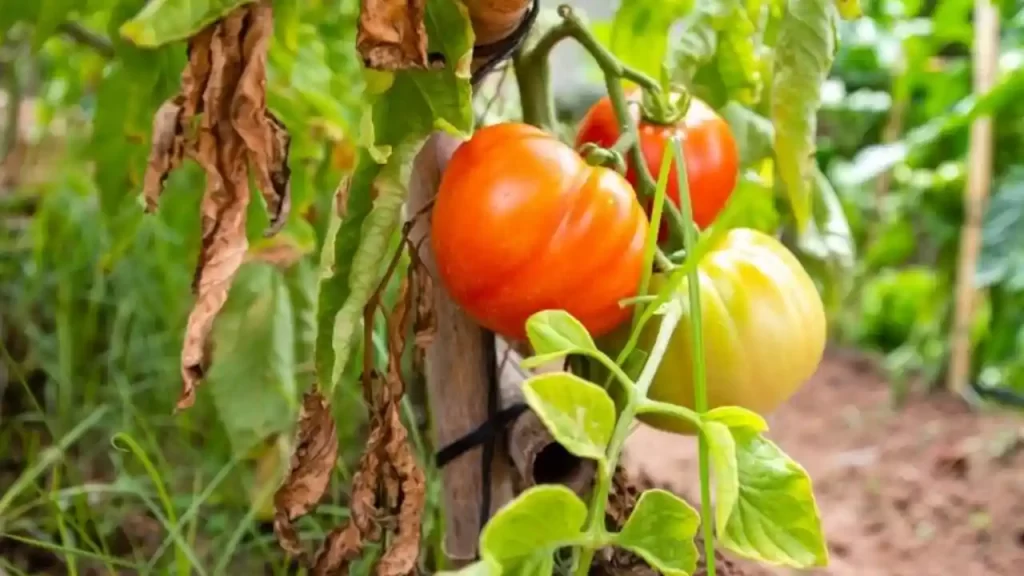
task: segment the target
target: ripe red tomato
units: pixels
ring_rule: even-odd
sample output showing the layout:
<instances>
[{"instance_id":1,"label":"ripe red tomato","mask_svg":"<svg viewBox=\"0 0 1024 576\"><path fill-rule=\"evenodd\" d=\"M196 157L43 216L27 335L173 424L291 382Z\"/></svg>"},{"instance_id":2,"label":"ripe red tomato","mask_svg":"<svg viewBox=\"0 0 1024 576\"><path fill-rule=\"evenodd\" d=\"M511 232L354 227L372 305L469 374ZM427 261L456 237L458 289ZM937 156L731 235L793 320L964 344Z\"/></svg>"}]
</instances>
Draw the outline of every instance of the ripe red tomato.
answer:
<instances>
[{"instance_id":1,"label":"ripe red tomato","mask_svg":"<svg viewBox=\"0 0 1024 576\"><path fill-rule=\"evenodd\" d=\"M576 316L595 337L616 328L630 313L630 308L619 307L618 300L636 295L641 277L647 219L629 183L614 170L588 165L571 147L535 127L514 122L483 127L456 149L443 175L432 213L432 244L439 278L455 302L482 325L501 335L523 339L527 317L544 309L563 309Z\"/></svg>"},{"instance_id":2,"label":"ripe red tomato","mask_svg":"<svg viewBox=\"0 0 1024 576\"><path fill-rule=\"evenodd\" d=\"M658 177L664 151L671 137L678 135L682 143L694 221L701 229L710 225L725 206L736 185L738 174L738 149L728 124L706 103L694 97L684 117L674 125L662 125L642 120L635 107L631 108L637 121L642 154L653 177ZM606 96L593 105L581 122L576 139L577 148L586 143L593 143L606 148L611 147L621 136L611 100ZM678 207L679 197L677 169L672 165L666 191L669 199ZM634 165L627 154L627 179L636 187L638 181ZM642 93L638 90L627 91L627 98L638 102Z\"/></svg>"}]
</instances>

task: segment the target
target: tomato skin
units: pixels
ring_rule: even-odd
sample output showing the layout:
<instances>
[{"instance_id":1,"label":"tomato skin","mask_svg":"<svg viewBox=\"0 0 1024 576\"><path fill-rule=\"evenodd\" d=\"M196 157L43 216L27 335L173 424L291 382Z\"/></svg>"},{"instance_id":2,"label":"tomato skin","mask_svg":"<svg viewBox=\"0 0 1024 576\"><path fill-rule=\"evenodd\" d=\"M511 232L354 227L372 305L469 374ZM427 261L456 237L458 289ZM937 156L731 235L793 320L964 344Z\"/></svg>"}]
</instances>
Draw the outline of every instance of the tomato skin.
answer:
<instances>
[{"instance_id":1,"label":"tomato skin","mask_svg":"<svg viewBox=\"0 0 1024 576\"><path fill-rule=\"evenodd\" d=\"M663 153L671 138L678 135L682 143L687 173L687 180L694 222L702 229L710 225L723 209L736 186L739 160L737 145L727 122L702 100L693 97L685 116L674 125L661 125L644 121L635 107L631 107L636 121L642 154L653 178L658 179ZM581 121L576 138L576 148L586 143L593 143L606 148L613 146L621 136L611 100L606 96L593 105ZM679 207L678 170L672 165L665 194ZM627 178L634 187L638 185L638 178L631 158L627 156ZM642 93L638 90L627 91L627 98L638 102Z\"/></svg>"},{"instance_id":2,"label":"tomato skin","mask_svg":"<svg viewBox=\"0 0 1024 576\"><path fill-rule=\"evenodd\" d=\"M609 332L629 316L631 309L618 306L618 300L636 295L642 274L644 244L648 220L629 183L612 169L588 165L571 147L535 127L514 122L483 127L457 148L444 172L432 212L432 244L438 276L455 302L481 325L503 336L524 339L527 317L544 309L564 309L574 315L595 336Z\"/></svg>"},{"instance_id":3,"label":"tomato skin","mask_svg":"<svg viewBox=\"0 0 1024 576\"><path fill-rule=\"evenodd\" d=\"M703 258L698 267L701 290L702 320L708 400L708 407L739 406L763 414L772 411L791 396L815 371L822 358L826 341L826 321L823 303L811 279L792 253L772 237L751 229L733 229ZM691 315L686 311L674 332L648 393L648 398L694 409L692 334ZM686 423L660 415L646 414L640 417L643 422L664 431L691 434L696 431ZM659 323L656 317L645 326L638 343L639 348L649 352L655 342ZM651 292L656 293L667 280L664 275L652 275ZM685 300L688 288L685 280L679 289Z\"/></svg>"}]
</instances>

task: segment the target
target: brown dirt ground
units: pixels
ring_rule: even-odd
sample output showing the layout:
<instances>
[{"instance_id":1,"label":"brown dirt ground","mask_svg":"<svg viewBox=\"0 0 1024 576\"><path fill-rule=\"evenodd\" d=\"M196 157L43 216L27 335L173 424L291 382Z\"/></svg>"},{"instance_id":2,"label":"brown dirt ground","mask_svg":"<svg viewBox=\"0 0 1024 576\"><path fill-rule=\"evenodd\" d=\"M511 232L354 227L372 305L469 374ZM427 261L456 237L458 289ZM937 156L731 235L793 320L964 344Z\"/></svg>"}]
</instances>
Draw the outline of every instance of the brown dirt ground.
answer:
<instances>
[{"instance_id":1,"label":"brown dirt ground","mask_svg":"<svg viewBox=\"0 0 1024 576\"><path fill-rule=\"evenodd\" d=\"M830 350L816 375L786 405L768 417L770 438L807 469L813 480L831 555L830 567L804 573L826 576L1012 576L1024 574L1024 420L1014 414L976 411L948 395L912 391L903 409L892 409L888 383L866 356L854 352ZM699 502L695 442L643 427L636 430L627 445L626 464L644 482L670 489L694 502ZM750 572L759 576L796 574L801 572L784 568L762 568Z\"/></svg>"}]
</instances>

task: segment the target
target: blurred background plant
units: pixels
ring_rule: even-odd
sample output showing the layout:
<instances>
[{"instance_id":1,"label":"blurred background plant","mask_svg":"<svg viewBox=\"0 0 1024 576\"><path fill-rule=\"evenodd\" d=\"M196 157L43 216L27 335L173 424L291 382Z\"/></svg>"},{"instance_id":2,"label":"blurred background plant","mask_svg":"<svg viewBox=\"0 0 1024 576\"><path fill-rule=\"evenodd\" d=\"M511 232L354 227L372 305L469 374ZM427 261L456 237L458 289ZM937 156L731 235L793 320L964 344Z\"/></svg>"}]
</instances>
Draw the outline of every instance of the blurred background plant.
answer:
<instances>
[{"instance_id":1,"label":"blurred background plant","mask_svg":"<svg viewBox=\"0 0 1024 576\"><path fill-rule=\"evenodd\" d=\"M355 158L349 138L359 124L361 75L353 50L355 3L320 0L275 3L275 40L269 56L268 104L292 132L292 215L284 233L270 240L260 238L265 216L255 201L249 215L251 250L216 328L214 368L195 408L180 416L172 413L180 382L178 360L196 254L201 173L193 164L173 174L158 213L146 217L138 200L154 110L176 88L185 57L182 46L143 51L120 39L116 30L145 0L0 0L0 474L0 571L74 574L125 568L180 574L251 570L290 573L269 529L269 500L287 458L300 393L310 384L319 250L326 231L334 189ZM623 52L641 36L688 13L666 48L676 79L693 80L699 94L723 108L743 147L744 176L736 196L742 223L777 232L781 227L828 297L834 340L881 353L894 376L924 375L927 382L940 382L948 356L970 119L984 112L996 116L993 196L983 224L983 252L976 279L982 295L974 325L972 379L986 386L1024 391L1024 159L1024 10L1004 0L998 82L991 94L971 95L972 2L965 0L863 0L864 18L841 23L834 71L822 90L813 231L796 236L764 159L771 144L766 98L743 83L727 82L758 70L734 68L748 46L708 22L728 3L658 3L658 18L643 20L644 1L607 19L593 18L595 30L625 59L649 57ZM343 457L332 486L345 487L364 418L356 386L342 387L346 400L336 402ZM562 116L570 125L598 95L594 78L558 90ZM477 99L480 115L490 122L516 110L515 103L488 104L496 84L488 82ZM323 526L307 518L301 525L306 537L319 540L331 520L348 514L342 506L321 507ZM707 38L739 49L700 57ZM430 514L425 538L437 545L436 515ZM612 8L576 2L610 14ZM555 66L584 64L570 59Z\"/></svg>"}]
</instances>

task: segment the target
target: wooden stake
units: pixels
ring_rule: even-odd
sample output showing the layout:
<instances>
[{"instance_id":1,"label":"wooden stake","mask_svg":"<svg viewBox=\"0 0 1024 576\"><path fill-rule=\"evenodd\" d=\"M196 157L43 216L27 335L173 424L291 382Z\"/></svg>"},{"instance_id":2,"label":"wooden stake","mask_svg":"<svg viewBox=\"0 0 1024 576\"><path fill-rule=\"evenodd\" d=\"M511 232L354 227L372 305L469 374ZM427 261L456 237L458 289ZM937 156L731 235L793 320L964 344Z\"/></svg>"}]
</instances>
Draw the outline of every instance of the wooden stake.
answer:
<instances>
[{"instance_id":1,"label":"wooden stake","mask_svg":"<svg viewBox=\"0 0 1024 576\"><path fill-rule=\"evenodd\" d=\"M574 456L557 443L534 412L527 410L510 425L508 435L508 451L522 483L516 488L520 491L535 485L556 483L565 485L582 497L589 492L596 474L595 462ZM499 362L499 384L503 408L523 402L522 384L532 374L520 366L521 354L510 347L504 340L499 338L496 346ZM537 368L536 372L557 371L561 370L560 361L549 366Z\"/></svg>"},{"instance_id":2,"label":"wooden stake","mask_svg":"<svg viewBox=\"0 0 1024 576\"><path fill-rule=\"evenodd\" d=\"M961 232L955 315L951 336L951 353L947 384L950 391L962 394L968 385L971 356L969 332L974 308L974 279L981 243L983 216L991 186L992 170L992 117L985 116L976 119L971 127L968 164L968 178L965 194L965 220ZM998 9L988 0L975 0L974 22L975 30L973 57L974 69L973 88L975 95L987 92L994 85L997 73L999 42L999 30Z\"/></svg>"},{"instance_id":3,"label":"wooden stake","mask_svg":"<svg viewBox=\"0 0 1024 576\"><path fill-rule=\"evenodd\" d=\"M453 302L440 284L434 283L433 298L438 333L426 353L426 382L435 446L443 447L472 431L487 420L488 356L494 354L494 338L473 321ZM445 553L457 568L474 560L477 553L481 504L484 487L481 467L482 449L478 447L450 462L442 471L445 518ZM435 133L428 140L416 158L410 183L408 214L415 214L432 199L437 190L442 172L459 141L448 134ZM499 445L495 453L491 475L491 512L495 511L513 498L513 469L504 447ZM429 240L429 218L420 218L411 230L410 240L420 246L419 255L431 275L436 278L436 268Z\"/></svg>"}]
</instances>

